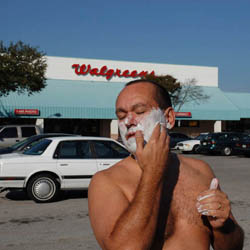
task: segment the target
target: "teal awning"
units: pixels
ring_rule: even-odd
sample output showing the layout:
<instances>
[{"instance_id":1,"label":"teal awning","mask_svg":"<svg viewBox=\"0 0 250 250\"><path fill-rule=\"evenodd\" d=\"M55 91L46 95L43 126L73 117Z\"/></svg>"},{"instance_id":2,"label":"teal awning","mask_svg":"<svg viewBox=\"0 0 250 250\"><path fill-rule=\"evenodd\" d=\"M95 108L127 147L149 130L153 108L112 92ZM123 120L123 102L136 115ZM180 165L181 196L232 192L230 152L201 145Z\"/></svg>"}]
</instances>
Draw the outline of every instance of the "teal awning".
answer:
<instances>
[{"instance_id":1,"label":"teal awning","mask_svg":"<svg viewBox=\"0 0 250 250\"><path fill-rule=\"evenodd\" d=\"M240 114L239 110L229 98L227 98L227 97L223 91L216 87L201 87L203 94L207 94L210 98L208 100L200 102L199 104L192 102L184 104L180 111L182 112L186 112L188 111L192 113L192 120L240 120Z\"/></svg>"},{"instance_id":2,"label":"teal awning","mask_svg":"<svg viewBox=\"0 0 250 250\"><path fill-rule=\"evenodd\" d=\"M16 117L14 113L14 109L38 109L40 112L40 116L36 118L74 118L97 119L115 119L115 103L117 95L123 87L124 83L93 82L64 80L47 80L47 87L39 93L29 96L25 94L19 95L16 93L11 93L9 96L0 98L0 117Z\"/></svg>"},{"instance_id":3,"label":"teal awning","mask_svg":"<svg viewBox=\"0 0 250 250\"><path fill-rule=\"evenodd\" d=\"M39 116L17 116L20 117L55 118L69 118L92 119L116 119L115 112L115 103L117 95L123 87L125 83L115 82L77 81L69 80L47 80L47 85L45 89L39 93L29 96L25 94L19 95L16 93L11 93L9 96L0 98L0 117L17 117L14 113L14 109L39 109ZM211 97L206 101L198 104L194 103L187 103L181 108L180 112L192 112L192 118L181 118L179 119L204 120L240 120L240 118L246 116L250 119L250 109L245 110L246 105L250 107L250 94L245 94L249 97L244 97L240 94L225 93L216 87L201 87L203 93Z\"/></svg>"},{"instance_id":4,"label":"teal awning","mask_svg":"<svg viewBox=\"0 0 250 250\"><path fill-rule=\"evenodd\" d=\"M250 93L237 93L225 92L225 94L230 101L239 109L239 111L241 118L250 118Z\"/></svg>"}]
</instances>

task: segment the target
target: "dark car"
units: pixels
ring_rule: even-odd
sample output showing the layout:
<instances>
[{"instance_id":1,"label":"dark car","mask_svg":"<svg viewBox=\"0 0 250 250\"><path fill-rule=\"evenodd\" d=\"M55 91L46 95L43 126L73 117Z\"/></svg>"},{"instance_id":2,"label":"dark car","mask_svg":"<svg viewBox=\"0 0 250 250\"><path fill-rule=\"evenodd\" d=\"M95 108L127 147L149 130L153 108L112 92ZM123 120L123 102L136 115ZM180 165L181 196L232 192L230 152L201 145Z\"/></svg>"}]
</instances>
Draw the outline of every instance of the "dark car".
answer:
<instances>
[{"instance_id":1,"label":"dark car","mask_svg":"<svg viewBox=\"0 0 250 250\"><path fill-rule=\"evenodd\" d=\"M170 138L170 148L174 148L176 147L178 142L192 139L186 135L182 133L171 132L170 134L169 132Z\"/></svg>"},{"instance_id":2,"label":"dark car","mask_svg":"<svg viewBox=\"0 0 250 250\"><path fill-rule=\"evenodd\" d=\"M235 147L237 143L241 141L244 136L246 136L246 134L235 132L218 132L216 133L212 133L208 134L205 138L201 140L201 144L199 149L201 153L221 153L222 155L229 156L236 153Z\"/></svg>"},{"instance_id":3,"label":"dark car","mask_svg":"<svg viewBox=\"0 0 250 250\"><path fill-rule=\"evenodd\" d=\"M246 156L250 156L250 134L248 134L244 136L240 141L236 143L235 147L235 151Z\"/></svg>"},{"instance_id":4,"label":"dark car","mask_svg":"<svg viewBox=\"0 0 250 250\"><path fill-rule=\"evenodd\" d=\"M42 139L44 138L53 137L70 136L72 136L72 134L58 133L43 133L45 134L34 135L13 145L9 147L3 148L0 149L0 154L7 154L15 152L19 152L25 150L29 148L35 143L36 143Z\"/></svg>"}]
</instances>

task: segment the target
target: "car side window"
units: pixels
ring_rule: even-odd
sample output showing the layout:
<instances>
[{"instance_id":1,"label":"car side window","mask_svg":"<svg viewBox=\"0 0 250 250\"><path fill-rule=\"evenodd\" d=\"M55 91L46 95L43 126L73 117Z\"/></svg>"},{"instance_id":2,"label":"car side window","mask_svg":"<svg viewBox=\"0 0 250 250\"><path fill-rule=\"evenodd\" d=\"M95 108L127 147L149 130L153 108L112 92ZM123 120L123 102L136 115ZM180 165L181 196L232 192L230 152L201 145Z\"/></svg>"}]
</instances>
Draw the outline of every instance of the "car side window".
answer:
<instances>
[{"instance_id":1,"label":"car side window","mask_svg":"<svg viewBox=\"0 0 250 250\"><path fill-rule=\"evenodd\" d=\"M59 158L69 159L76 158L77 158L76 142L72 141L65 141L60 143L59 148L58 154Z\"/></svg>"},{"instance_id":2,"label":"car side window","mask_svg":"<svg viewBox=\"0 0 250 250\"><path fill-rule=\"evenodd\" d=\"M179 138L184 138L185 139L189 137L183 134L178 135L181 137Z\"/></svg>"},{"instance_id":3,"label":"car side window","mask_svg":"<svg viewBox=\"0 0 250 250\"><path fill-rule=\"evenodd\" d=\"M114 156L118 158L124 158L130 155L130 154L126 149L122 147L118 144L114 142L110 142L110 145L113 151Z\"/></svg>"},{"instance_id":4,"label":"car side window","mask_svg":"<svg viewBox=\"0 0 250 250\"><path fill-rule=\"evenodd\" d=\"M106 141L94 141L93 144L94 142L95 151L97 155L97 158L107 159L112 158L118 159L127 157L129 154L127 150L114 142Z\"/></svg>"},{"instance_id":5,"label":"car side window","mask_svg":"<svg viewBox=\"0 0 250 250\"><path fill-rule=\"evenodd\" d=\"M223 134L219 136L218 139L219 140L227 140L228 138L228 134Z\"/></svg>"},{"instance_id":6,"label":"car side window","mask_svg":"<svg viewBox=\"0 0 250 250\"><path fill-rule=\"evenodd\" d=\"M230 139L233 141L239 141L240 140L239 136L234 136Z\"/></svg>"},{"instance_id":7,"label":"car side window","mask_svg":"<svg viewBox=\"0 0 250 250\"><path fill-rule=\"evenodd\" d=\"M0 137L5 138L17 138L18 136L17 132L17 128L15 127L8 127L10 128L6 128L1 131L0 136Z\"/></svg>"},{"instance_id":8,"label":"car side window","mask_svg":"<svg viewBox=\"0 0 250 250\"><path fill-rule=\"evenodd\" d=\"M36 135L36 131L35 127L21 127L22 135L22 137L29 137L33 135Z\"/></svg>"},{"instance_id":9,"label":"car side window","mask_svg":"<svg viewBox=\"0 0 250 250\"><path fill-rule=\"evenodd\" d=\"M80 158L85 159L89 159L93 158L89 142L87 141L79 141L79 144L77 148L78 148L78 152L80 156Z\"/></svg>"},{"instance_id":10,"label":"car side window","mask_svg":"<svg viewBox=\"0 0 250 250\"><path fill-rule=\"evenodd\" d=\"M92 155L89 143L88 141L64 141L59 144L57 151L58 158L63 159L89 159L93 158Z\"/></svg>"}]
</instances>

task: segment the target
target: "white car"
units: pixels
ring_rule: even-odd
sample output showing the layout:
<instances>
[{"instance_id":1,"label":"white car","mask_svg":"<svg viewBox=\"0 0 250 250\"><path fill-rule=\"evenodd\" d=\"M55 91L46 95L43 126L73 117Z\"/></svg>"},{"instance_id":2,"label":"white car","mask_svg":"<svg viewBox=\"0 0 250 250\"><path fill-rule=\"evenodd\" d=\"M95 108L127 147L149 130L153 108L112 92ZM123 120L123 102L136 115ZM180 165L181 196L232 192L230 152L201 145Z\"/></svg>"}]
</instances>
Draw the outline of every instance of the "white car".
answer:
<instances>
[{"instance_id":1,"label":"white car","mask_svg":"<svg viewBox=\"0 0 250 250\"><path fill-rule=\"evenodd\" d=\"M176 148L184 153L192 152L193 153L198 153L199 151L200 144L200 140L204 138L208 133L201 133L200 135L195 138L191 140L182 141L178 143L177 144Z\"/></svg>"},{"instance_id":2,"label":"white car","mask_svg":"<svg viewBox=\"0 0 250 250\"><path fill-rule=\"evenodd\" d=\"M25 190L30 198L37 202L49 202L55 200L60 190L87 189L89 185L91 178L96 172L108 168L130 154L123 145L113 139L101 137L96 137L68 136L66 137L60 137L43 139L29 149L21 153L13 153L0 156L0 190L13 189L21 189Z\"/></svg>"}]
</instances>

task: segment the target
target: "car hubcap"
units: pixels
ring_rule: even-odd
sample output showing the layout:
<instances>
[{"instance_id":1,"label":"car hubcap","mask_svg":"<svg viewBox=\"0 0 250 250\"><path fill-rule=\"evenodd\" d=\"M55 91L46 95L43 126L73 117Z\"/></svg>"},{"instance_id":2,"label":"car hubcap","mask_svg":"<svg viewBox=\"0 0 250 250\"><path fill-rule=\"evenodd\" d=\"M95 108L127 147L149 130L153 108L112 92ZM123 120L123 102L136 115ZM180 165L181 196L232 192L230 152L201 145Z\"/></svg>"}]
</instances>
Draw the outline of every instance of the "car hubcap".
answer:
<instances>
[{"instance_id":1,"label":"car hubcap","mask_svg":"<svg viewBox=\"0 0 250 250\"><path fill-rule=\"evenodd\" d=\"M231 151L231 149L229 148L225 148L225 150L224 150L226 155L230 155Z\"/></svg>"},{"instance_id":2,"label":"car hubcap","mask_svg":"<svg viewBox=\"0 0 250 250\"><path fill-rule=\"evenodd\" d=\"M40 200L44 200L48 199L54 195L55 191L55 186L53 182L49 179L44 179L44 178L36 181L33 186L33 193L36 198Z\"/></svg>"}]
</instances>

